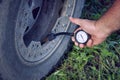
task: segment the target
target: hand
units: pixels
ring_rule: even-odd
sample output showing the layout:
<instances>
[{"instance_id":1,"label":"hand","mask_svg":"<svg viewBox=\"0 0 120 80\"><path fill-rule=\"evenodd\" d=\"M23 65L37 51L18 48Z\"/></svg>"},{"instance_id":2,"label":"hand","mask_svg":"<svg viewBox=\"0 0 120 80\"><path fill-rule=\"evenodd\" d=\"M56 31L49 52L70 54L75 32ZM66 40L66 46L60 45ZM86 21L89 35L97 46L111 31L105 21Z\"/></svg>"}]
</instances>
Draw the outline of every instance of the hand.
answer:
<instances>
[{"instance_id":1,"label":"hand","mask_svg":"<svg viewBox=\"0 0 120 80\"><path fill-rule=\"evenodd\" d=\"M74 45L81 47L79 48L87 47L85 46L90 47L91 47L95 45L97 45L103 42L109 34L106 33L103 26L103 29L102 26L97 25L97 21L95 21L84 19L79 19L70 17L70 21L75 24L81 26L77 29L76 30L74 33L79 30L82 29L86 32L90 34L91 35L91 39L85 44L87 45L81 44L79 44L76 42L74 37L72 37L72 41L76 44Z\"/></svg>"}]
</instances>

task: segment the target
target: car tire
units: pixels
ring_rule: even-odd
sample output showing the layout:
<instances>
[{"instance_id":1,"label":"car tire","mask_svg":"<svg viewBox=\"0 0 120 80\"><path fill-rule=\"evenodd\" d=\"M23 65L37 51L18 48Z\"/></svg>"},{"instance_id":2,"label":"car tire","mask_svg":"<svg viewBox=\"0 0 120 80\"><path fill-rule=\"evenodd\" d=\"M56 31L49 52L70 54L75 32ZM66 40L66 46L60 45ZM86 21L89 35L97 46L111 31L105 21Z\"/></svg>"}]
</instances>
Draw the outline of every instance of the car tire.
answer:
<instances>
[{"instance_id":1,"label":"car tire","mask_svg":"<svg viewBox=\"0 0 120 80\"><path fill-rule=\"evenodd\" d=\"M0 35L0 80L39 80L46 76L54 67L58 62L64 54L66 51L67 53L71 44L70 43L70 37L61 36L61 41L57 48L55 49L54 50L51 55L47 54L48 55L50 55L46 58L47 57L43 57L46 59L36 62L38 61L30 62L34 60L32 59L28 60L21 59L20 54L19 56L19 51L21 48L21 53L25 51L26 50L22 49L24 47L16 47L17 43L19 44L20 37L19 34L20 31L18 26L19 23L17 22L21 19L18 18L18 16L23 13L20 13L20 8L24 3L24 1L29 1L27 0L0 0ZM72 16L75 17L80 17L84 3L84 0L73 0L71 1L76 1L73 14ZM70 23L69 24L67 31L69 32L73 32L75 29L74 25ZM16 25L18 28L19 29L16 29ZM47 44L47 43L48 42L44 43ZM33 51L32 49L31 51ZM58 40L59 42L59 39Z\"/></svg>"}]
</instances>

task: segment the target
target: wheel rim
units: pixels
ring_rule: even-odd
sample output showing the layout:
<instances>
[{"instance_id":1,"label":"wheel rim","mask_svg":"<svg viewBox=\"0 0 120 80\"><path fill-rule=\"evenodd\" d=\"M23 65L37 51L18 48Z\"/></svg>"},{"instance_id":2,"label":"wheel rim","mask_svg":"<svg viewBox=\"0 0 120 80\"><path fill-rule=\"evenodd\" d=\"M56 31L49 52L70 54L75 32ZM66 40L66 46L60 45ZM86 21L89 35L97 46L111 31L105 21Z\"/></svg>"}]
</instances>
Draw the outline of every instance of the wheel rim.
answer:
<instances>
[{"instance_id":1,"label":"wheel rim","mask_svg":"<svg viewBox=\"0 0 120 80\"><path fill-rule=\"evenodd\" d=\"M49 42L49 41L44 42L46 43L42 43L44 39L49 32L55 32L53 33L62 32L66 32L68 30L70 23L68 17L73 15L74 10L75 6L76 0L42 0L26 0L21 3L21 4L18 15L17 20L15 31L15 38L16 44L17 54L21 60L25 63L30 64L37 64L42 62L49 58L54 52L60 44L64 37L64 36L57 37L55 40ZM52 1L52 5L57 4L61 2L62 8L60 6L57 14L59 14L55 19L53 23L52 21L51 28L47 27L46 29L48 32L46 33L41 32L46 30L43 30L44 27L38 28L36 30L36 25L39 26L41 26L37 23L40 23L40 18L41 14L40 14L42 9L43 3L46 4L51 4ZM56 10L50 10L53 11L54 14ZM58 5L53 6L56 7L58 7ZM42 33L44 34L46 35L42 35ZM51 6L46 6L48 7L52 6L50 5ZM49 14L50 16L52 15L50 14ZM41 30L40 32L38 31ZM36 34L31 34L34 33ZM55 13L54 15L56 15ZM34 37L31 37L32 36ZM40 36L42 37L39 37Z\"/></svg>"}]
</instances>

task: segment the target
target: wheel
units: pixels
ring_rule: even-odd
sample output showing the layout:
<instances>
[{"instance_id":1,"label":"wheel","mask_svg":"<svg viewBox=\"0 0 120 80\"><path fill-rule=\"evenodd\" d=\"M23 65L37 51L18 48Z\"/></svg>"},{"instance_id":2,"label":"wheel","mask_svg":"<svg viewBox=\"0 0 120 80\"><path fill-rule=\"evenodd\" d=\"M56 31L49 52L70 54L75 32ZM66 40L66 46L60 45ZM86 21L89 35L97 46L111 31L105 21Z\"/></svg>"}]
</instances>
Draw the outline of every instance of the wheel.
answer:
<instances>
[{"instance_id":1,"label":"wheel","mask_svg":"<svg viewBox=\"0 0 120 80\"><path fill-rule=\"evenodd\" d=\"M39 80L46 76L50 71L58 62L60 59L68 49L70 44L70 37L60 36L55 39L51 41L46 41L47 35L51 32L57 33L60 32L73 32L75 28L73 24L71 24L68 18L69 16L80 17L82 9L84 4L84 0L0 0L0 51L0 80Z\"/></svg>"}]
</instances>

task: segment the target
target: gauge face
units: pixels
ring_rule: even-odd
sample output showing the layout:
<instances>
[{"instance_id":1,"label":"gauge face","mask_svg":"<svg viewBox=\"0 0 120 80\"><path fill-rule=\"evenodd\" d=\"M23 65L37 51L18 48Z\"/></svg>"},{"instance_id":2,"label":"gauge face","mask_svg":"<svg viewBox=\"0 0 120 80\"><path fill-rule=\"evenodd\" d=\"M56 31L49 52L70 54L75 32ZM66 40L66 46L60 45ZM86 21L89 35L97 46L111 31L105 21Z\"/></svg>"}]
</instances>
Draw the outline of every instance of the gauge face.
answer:
<instances>
[{"instance_id":1,"label":"gauge face","mask_svg":"<svg viewBox=\"0 0 120 80\"><path fill-rule=\"evenodd\" d=\"M87 42L88 40L88 35L85 31L81 30L80 30L76 32L75 36L75 40L79 43L83 44Z\"/></svg>"}]
</instances>

